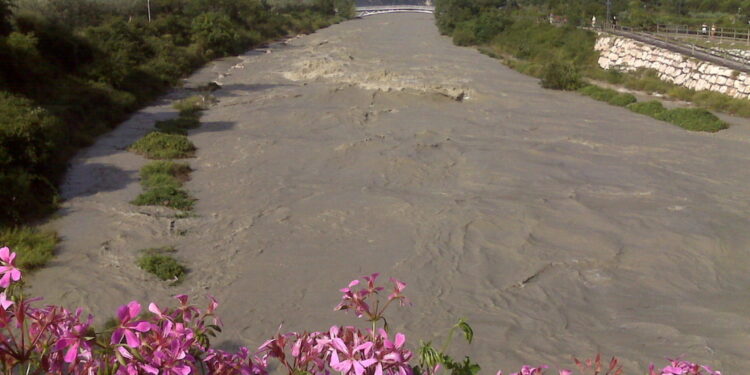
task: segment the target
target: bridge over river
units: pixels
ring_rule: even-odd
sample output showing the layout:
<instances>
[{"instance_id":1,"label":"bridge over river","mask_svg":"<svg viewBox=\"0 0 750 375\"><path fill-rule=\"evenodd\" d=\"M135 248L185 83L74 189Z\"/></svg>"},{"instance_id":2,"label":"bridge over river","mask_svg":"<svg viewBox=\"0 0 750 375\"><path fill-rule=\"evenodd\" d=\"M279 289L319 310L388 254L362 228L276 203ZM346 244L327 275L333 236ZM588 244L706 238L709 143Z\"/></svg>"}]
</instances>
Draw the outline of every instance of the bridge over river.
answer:
<instances>
[{"instance_id":1,"label":"bridge over river","mask_svg":"<svg viewBox=\"0 0 750 375\"><path fill-rule=\"evenodd\" d=\"M325 330L333 324L354 324L354 316L332 311L341 298L338 290L355 277L377 272L405 280L413 307L392 306L388 322L393 330L407 333L412 349L421 339L439 344L459 317L472 323L476 337L471 347L459 343L452 355L471 355L488 375L500 368L511 374L523 363L545 363L571 368L570 355L615 354L622 358L630 374L643 374L648 363L679 355L717 367L725 374L748 374L750 363L750 128L742 124L716 134L694 133L575 93L544 90L536 79L518 73L471 48L456 47L436 29L433 15L418 14L384 14L350 21L210 65L190 78L182 88L144 109L79 155L72 163L61 192L65 199L58 219L49 225L59 231L62 241L55 261L28 277L32 294L45 296L45 302L81 306L101 317L111 317L119 305L134 299L169 306L175 293L189 293L202 304L205 293L218 297L225 330L214 343L220 347L257 346L278 330ZM196 93L188 89L216 80L224 87L214 93L218 103L205 111L201 127L188 133L198 152L186 161L194 171L184 186L198 201L188 216L163 208L130 205L141 190L138 172L148 161L126 149L154 126L154 121L177 116L170 100ZM176 257L191 270L177 287L158 280L136 267L139 249L174 245Z\"/></svg>"},{"instance_id":2,"label":"bridge over river","mask_svg":"<svg viewBox=\"0 0 750 375\"><path fill-rule=\"evenodd\" d=\"M400 0L396 1L392 0L358 0L356 3L356 15L359 17L364 17L378 14L399 13L426 13L430 14L434 13L435 8L431 0Z\"/></svg>"}]
</instances>

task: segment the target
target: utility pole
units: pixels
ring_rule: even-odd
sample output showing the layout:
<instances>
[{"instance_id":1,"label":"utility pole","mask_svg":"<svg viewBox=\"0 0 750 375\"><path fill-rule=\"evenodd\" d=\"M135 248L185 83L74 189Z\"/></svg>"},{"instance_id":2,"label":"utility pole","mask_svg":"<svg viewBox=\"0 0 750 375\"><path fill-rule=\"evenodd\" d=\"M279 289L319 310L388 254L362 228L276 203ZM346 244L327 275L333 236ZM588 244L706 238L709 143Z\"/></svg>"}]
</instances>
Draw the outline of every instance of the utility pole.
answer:
<instances>
[{"instance_id":1,"label":"utility pole","mask_svg":"<svg viewBox=\"0 0 750 375\"><path fill-rule=\"evenodd\" d=\"M149 23L151 22L151 13L150 0L147 0L148 19Z\"/></svg>"},{"instance_id":2,"label":"utility pole","mask_svg":"<svg viewBox=\"0 0 750 375\"><path fill-rule=\"evenodd\" d=\"M611 0L606 0L606 18L604 24L606 25L610 23L611 23Z\"/></svg>"}]
</instances>

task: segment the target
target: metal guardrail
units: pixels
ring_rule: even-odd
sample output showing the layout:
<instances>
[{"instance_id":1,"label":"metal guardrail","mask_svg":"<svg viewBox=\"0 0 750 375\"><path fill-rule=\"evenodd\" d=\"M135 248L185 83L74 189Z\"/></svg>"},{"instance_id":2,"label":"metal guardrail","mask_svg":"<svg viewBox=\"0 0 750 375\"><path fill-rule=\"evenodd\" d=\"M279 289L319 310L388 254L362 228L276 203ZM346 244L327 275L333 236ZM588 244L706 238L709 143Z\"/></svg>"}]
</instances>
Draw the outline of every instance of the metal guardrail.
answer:
<instances>
[{"instance_id":1,"label":"metal guardrail","mask_svg":"<svg viewBox=\"0 0 750 375\"><path fill-rule=\"evenodd\" d=\"M683 25L663 25L657 24L654 31L657 33L663 33L671 35L691 37L703 39L711 41L728 41L743 42L750 46L750 29L744 29L717 27L710 25L695 26Z\"/></svg>"}]
</instances>

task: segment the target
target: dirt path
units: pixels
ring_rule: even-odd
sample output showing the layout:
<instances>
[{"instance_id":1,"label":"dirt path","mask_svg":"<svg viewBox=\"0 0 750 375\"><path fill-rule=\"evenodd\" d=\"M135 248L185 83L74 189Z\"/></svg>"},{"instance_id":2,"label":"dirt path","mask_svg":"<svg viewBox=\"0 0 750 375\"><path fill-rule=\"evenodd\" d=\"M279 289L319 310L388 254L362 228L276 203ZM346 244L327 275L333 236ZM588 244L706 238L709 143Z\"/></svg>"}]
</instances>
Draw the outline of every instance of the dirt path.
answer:
<instances>
[{"instance_id":1,"label":"dirt path","mask_svg":"<svg viewBox=\"0 0 750 375\"><path fill-rule=\"evenodd\" d=\"M140 192L136 171L146 160L122 150L160 118L175 115L166 103L147 108L77 158L63 187L66 200L61 218L51 224L62 234L61 252L51 266L33 276L33 293L47 295L47 301L86 306L96 314L112 313L118 305L132 299L166 302L175 293L214 294L222 303L226 344L258 345L284 321L286 329L325 329L331 324L353 322L352 317L331 311L340 296L337 290L354 277L377 271L406 280L415 307L397 311L390 321L414 342L433 339L458 318L465 316L477 332L475 345L467 351L491 374L501 367L507 371L530 361L570 366L569 355L618 354L631 368L680 354L736 375L750 368L750 256L750 143L744 135L694 133L575 94L543 90L536 82L469 48L456 47L439 35L430 16L400 14L357 19L272 48L270 53L252 53L200 73L191 82L200 83L223 72L217 105L206 112L203 127L190 133L200 152L190 163L195 170L186 186L198 199L195 218L174 219L167 211L138 208L126 203ZM139 248L174 244L192 272L182 285L170 288L137 269L134 260Z\"/></svg>"}]
</instances>

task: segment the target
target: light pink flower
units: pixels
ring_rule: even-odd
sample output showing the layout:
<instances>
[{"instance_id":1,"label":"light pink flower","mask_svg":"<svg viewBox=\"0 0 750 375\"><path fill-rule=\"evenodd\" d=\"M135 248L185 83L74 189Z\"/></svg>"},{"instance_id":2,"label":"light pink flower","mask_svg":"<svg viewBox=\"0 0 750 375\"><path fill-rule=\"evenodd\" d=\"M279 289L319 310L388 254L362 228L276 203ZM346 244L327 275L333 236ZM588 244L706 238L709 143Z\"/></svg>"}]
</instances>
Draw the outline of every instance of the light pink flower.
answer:
<instances>
[{"instance_id":1,"label":"light pink flower","mask_svg":"<svg viewBox=\"0 0 750 375\"><path fill-rule=\"evenodd\" d=\"M3 293L0 293L0 306L2 306L3 310L7 310L8 308L14 304L14 302L10 300L8 300L5 292L1 292Z\"/></svg>"},{"instance_id":2,"label":"light pink flower","mask_svg":"<svg viewBox=\"0 0 750 375\"><path fill-rule=\"evenodd\" d=\"M8 247L0 248L0 275L3 275L0 279L0 287L8 288L12 281L19 281L21 278L21 272L14 264L14 260L16 256L16 252L10 252L10 249Z\"/></svg>"}]
</instances>

